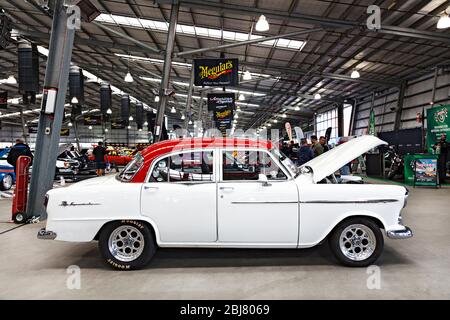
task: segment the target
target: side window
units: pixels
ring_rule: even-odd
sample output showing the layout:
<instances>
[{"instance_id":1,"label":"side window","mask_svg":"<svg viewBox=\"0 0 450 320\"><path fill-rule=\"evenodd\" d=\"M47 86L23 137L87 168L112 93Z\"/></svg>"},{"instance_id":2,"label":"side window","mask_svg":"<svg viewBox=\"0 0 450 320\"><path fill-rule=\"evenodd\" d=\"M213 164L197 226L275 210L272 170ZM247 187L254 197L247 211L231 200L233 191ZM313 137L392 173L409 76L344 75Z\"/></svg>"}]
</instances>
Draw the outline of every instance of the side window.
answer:
<instances>
[{"instance_id":1,"label":"side window","mask_svg":"<svg viewBox=\"0 0 450 320\"><path fill-rule=\"evenodd\" d=\"M150 178L150 182L180 182L184 181L189 182L196 182L213 181L213 151L205 151L201 152L187 152L173 155L162 159L157 162L153 168Z\"/></svg>"},{"instance_id":2,"label":"side window","mask_svg":"<svg viewBox=\"0 0 450 320\"><path fill-rule=\"evenodd\" d=\"M259 174L263 174L267 176L268 180L287 180L286 176L279 166L274 162L267 152L259 151L241 151L235 150L233 151L224 151L222 155L222 165L223 179L224 181L231 180L258 180Z\"/></svg>"}]
</instances>

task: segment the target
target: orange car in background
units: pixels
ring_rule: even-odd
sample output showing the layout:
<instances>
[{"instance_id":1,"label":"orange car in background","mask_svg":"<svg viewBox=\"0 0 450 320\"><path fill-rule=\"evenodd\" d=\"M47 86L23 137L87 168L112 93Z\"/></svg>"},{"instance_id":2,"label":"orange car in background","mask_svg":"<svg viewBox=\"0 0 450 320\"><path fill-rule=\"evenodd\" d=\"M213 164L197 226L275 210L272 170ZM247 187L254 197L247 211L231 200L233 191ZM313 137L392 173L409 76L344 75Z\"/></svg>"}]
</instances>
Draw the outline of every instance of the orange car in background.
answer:
<instances>
[{"instance_id":1,"label":"orange car in background","mask_svg":"<svg viewBox=\"0 0 450 320\"><path fill-rule=\"evenodd\" d=\"M132 149L122 149L110 147L107 147L108 154L105 157L105 161L111 164L112 168L115 165L120 166L124 166L128 164L133 158L136 151ZM89 160L94 161L94 157L91 152L89 155ZM95 146L92 147L95 148Z\"/></svg>"}]
</instances>

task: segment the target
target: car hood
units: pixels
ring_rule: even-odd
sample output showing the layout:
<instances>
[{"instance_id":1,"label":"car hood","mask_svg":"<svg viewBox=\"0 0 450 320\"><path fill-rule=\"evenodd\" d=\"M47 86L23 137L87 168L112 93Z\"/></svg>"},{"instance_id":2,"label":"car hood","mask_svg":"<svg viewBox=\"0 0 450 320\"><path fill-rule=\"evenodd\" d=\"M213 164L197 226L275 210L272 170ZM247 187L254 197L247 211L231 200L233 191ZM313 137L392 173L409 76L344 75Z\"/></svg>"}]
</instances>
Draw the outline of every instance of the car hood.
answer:
<instances>
[{"instance_id":1,"label":"car hood","mask_svg":"<svg viewBox=\"0 0 450 320\"><path fill-rule=\"evenodd\" d=\"M316 183L328 176L332 174L339 169L359 156L380 145L387 144L386 142L372 135L367 135L352 139L328 151L306 163L301 167L308 167L312 169L313 177L313 181Z\"/></svg>"},{"instance_id":2,"label":"car hood","mask_svg":"<svg viewBox=\"0 0 450 320\"><path fill-rule=\"evenodd\" d=\"M109 183L120 183L116 178L115 180L115 175L111 174L112 175L107 175L105 176L92 178L88 179L72 184L69 188L80 188L98 186Z\"/></svg>"}]
</instances>

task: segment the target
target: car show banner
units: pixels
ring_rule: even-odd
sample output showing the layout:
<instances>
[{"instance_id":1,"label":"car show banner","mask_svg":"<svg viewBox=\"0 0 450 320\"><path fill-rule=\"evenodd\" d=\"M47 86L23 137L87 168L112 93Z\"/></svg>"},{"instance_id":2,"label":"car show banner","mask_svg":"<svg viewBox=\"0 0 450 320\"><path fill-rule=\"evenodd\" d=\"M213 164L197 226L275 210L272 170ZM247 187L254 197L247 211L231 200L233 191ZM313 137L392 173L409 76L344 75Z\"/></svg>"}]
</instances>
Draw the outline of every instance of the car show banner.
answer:
<instances>
[{"instance_id":1,"label":"car show banner","mask_svg":"<svg viewBox=\"0 0 450 320\"><path fill-rule=\"evenodd\" d=\"M233 113L235 106L235 97L234 93L212 93L207 95L208 110L213 111L213 116L216 123L216 127L223 133L229 128L230 130L233 118Z\"/></svg>"},{"instance_id":2,"label":"car show banner","mask_svg":"<svg viewBox=\"0 0 450 320\"><path fill-rule=\"evenodd\" d=\"M28 133L31 134L36 134L38 131L38 122L29 122L28 124L27 122Z\"/></svg>"},{"instance_id":3,"label":"car show banner","mask_svg":"<svg viewBox=\"0 0 450 320\"><path fill-rule=\"evenodd\" d=\"M70 134L70 129L68 128L62 128L60 131L60 136L69 136Z\"/></svg>"},{"instance_id":4,"label":"car show banner","mask_svg":"<svg viewBox=\"0 0 450 320\"><path fill-rule=\"evenodd\" d=\"M234 86L238 85L238 59L226 59L223 58L219 59L194 59L194 86Z\"/></svg>"},{"instance_id":5,"label":"car show banner","mask_svg":"<svg viewBox=\"0 0 450 320\"><path fill-rule=\"evenodd\" d=\"M427 131L426 142L429 153L433 153L433 146L439 141L442 134L446 133L448 137L450 134L450 105L446 105L444 106L434 107L427 110Z\"/></svg>"},{"instance_id":6,"label":"car show banner","mask_svg":"<svg viewBox=\"0 0 450 320\"><path fill-rule=\"evenodd\" d=\"M437 158L423 158L421 159L416 159L415 161L414 182L414 186L438 186L437 163Z\"/></svg>"},{"instance_id":7,"label":"car show banner","mask_svg":"<svg viewBox=\"0 0 450 320\"><path fill-rule=\"evenodd\" d=\"M124 120L115 120L117 121L112 121L111 124L111 129L125 129L126 127L126 121Z\"/></svg>"},{"instance_id":8,"label":"car show banner","mask_svg":"<svg viewBox=\"0 0 450 320\"><path fill-rule=\"evenodd\" d=\"M373 109L370 112L370 117L369 121L368 134L371 135L376 135L375 122L375 113Z\"/></svg>"},{"instance_id":9,"label":"car show banner","mask_svg":"<svg viewBox=\"0 0 450 320\"><path fill-rule=\"evenodd\" d=\"M8 101L7 103L8 97L8 92L6 91L0 91L0 109L7 109L7 107Z\"/></svg>"},{"instance_id":10,"label":"car show banner","mask_svg":"<svg viewBox=\"0 0 450 320\"><path fill-rule=\"evenodd\" d=\"M84 116L84 125L88 125L86 126L93 125L101 125L102 121L102 120L101 116Z\"/></svg>"},{"instance_id":11,"label":"car show banner","mask_svg":"<svg viewBox=\"0 0 450 320\"><path fill-rule=\"evenodd\" d=\"M424 166L429 168L427 174L431 174L430 166L422 165L422 163L428 163L430 159L437 161L437 155L427 154L406 154L404 157L404 180L406 184L411 185L422 185L421 182L415 184L415 181L423 180L423 177L419 177L419 180L416 180L416 174L424 176L420 171L423 171ZM419 173L415 173L417 168L419 169ZM418 166L415 164L420 164ZM429 185L434 185L433 183Z\"/></svg>"}]
</instances>

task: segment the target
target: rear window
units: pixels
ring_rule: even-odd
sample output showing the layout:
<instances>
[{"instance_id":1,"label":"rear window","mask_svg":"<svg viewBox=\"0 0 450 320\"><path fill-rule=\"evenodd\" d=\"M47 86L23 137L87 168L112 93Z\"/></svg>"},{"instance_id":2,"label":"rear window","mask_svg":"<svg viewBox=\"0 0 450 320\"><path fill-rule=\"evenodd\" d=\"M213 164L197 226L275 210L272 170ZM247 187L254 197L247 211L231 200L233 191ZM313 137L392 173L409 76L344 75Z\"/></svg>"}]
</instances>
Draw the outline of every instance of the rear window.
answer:
<instances>
[{"instance_id":1,"label":"rear window","mask_svg":"<svg viewBox=\"0 0 450 320\"><path fill-rule=\"evenodd\" d=\"M133 159L133 160L129 162L126 166L116 177L119 181L125 182L129 182L140 169L143 165L144 159L140 153L137 153Z\"/></svg>"}]
</instances>

